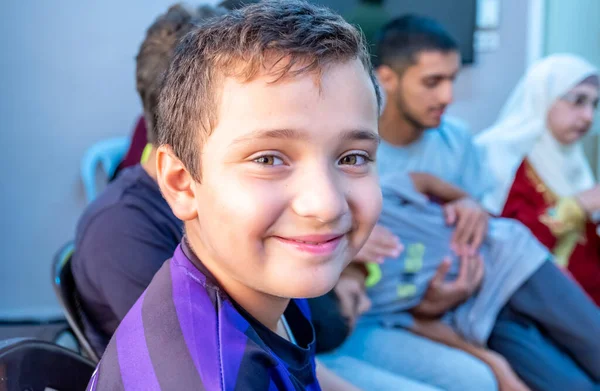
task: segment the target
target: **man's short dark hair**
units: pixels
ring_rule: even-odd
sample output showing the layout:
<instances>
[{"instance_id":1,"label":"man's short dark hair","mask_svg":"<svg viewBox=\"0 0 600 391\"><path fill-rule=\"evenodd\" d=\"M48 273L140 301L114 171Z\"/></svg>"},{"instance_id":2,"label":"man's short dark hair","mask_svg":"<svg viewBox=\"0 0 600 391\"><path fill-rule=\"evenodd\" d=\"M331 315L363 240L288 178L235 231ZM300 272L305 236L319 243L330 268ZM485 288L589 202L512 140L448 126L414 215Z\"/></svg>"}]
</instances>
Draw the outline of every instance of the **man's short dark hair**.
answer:
<instances>
[{"instance_id":1,"label":"man's short dark hair","mask_svg":"<svg viewBox=\"0 0 600 391\"><path fill-rule=\"evenodd\" d=\"M362 34L340 16L327 9L298 0L275 0L260 2L231 12L221 18L213 19L189 33L181 42L165 77L159 100L157 123L160 145L169 145L195 180L201 181L200 150L217 123L220 94L224 78L233 77L244 82L250 81L263 72L273 77L273 82L307 73L319 74L332 64L343 63L359 59L370 76L379 102L380 98L373 74L369 55Z\"/></svg>"},{"instance_id":2,"label":"man's short dark hair","mask_svg":"<svg viewBox=\"0 0 600 391\"><path fill-rule=\"evenodd\" d=\"M458 51L458 44L449 34L440 23L428 17L413 15L407 15L392 20L382 27L375 39L375 56L374 60L375 66L387 65L400 74L409 66L416 62L418 54L425 51L434 51L449 52Z\"/></svg>"},{"instance_id":3,"label":"man's short dark hair","mask_svg":"<svg viewBox=\"0 0 600 391\"><path fill-rule=\"evenodd\" d=\"M170 7L167 12L159 16L148 29L144 40L136 57L136 87L142 102L146 118L148 132L147 137L149 142L154 143L157 138L154 120L162 78L168 67L178 41L198 23L205 19L215 16L223 15L226 11L215 7L207 6L202 6L196 9L186 8L179 3Z\"/></svg>"}]
</instances>

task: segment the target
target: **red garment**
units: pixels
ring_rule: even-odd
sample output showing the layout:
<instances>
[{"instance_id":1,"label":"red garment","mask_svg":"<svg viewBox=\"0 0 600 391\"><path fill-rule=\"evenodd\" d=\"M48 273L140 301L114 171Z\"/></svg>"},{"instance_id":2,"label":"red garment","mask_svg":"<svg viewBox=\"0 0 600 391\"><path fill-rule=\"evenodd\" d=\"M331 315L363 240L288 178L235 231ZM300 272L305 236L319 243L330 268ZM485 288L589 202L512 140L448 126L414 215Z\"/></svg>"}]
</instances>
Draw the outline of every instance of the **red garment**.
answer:
<instances>
[{"instance_id":1,"label":"red garment","mask_svg":"<svg viewBox=\"0 0 600 391\"><path fill-rule=\"evenodd\" d=\"M559 199L541 180L529 162L525 159L517 171L503 211L502 216L519 220L531 230L538 240L551 250L557 245L557 239L546 225L540 221L540 217L547 213L548 209L554 207ZM596 227L593 223L587 222L585 230L585 238L574 249L569 259L568 270L595 302L600 306L600 239L596 232Z\"/></svg>"},{"instance_id":2,"label":"red garment","mask_svg":"<svg viewBox=\"0 0 600 391\"><path fill-rule=\"evenodd\" d=\"M144 149L147 144L147 131L143 114L139 119L134 130L130 146L123 160L118 167L117 172L123 169L140 163L142 155Z\"/></svg>"}]
</instances>

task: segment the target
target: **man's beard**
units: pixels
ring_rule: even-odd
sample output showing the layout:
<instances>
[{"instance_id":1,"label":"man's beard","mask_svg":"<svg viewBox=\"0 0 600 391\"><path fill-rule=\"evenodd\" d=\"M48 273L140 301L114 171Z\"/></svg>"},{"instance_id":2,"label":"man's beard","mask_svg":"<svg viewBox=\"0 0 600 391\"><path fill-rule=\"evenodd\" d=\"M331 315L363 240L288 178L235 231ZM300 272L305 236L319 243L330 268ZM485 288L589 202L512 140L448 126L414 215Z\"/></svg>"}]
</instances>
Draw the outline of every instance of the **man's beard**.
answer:
<instances>
[{"instance_id":1,"label":"man's beard","mask_svg":"<svg viewBox=\"0 0 600 391\"><path fill-rule=\"evenodd\" d=\"M415 131L420 132L432 127L431 125L421 122L410 110L404 98L401 93L398 93L395 102L397 106L398 110L400 114L405 120L408 123L413 127Z\"/></svg>"}]
</instances>

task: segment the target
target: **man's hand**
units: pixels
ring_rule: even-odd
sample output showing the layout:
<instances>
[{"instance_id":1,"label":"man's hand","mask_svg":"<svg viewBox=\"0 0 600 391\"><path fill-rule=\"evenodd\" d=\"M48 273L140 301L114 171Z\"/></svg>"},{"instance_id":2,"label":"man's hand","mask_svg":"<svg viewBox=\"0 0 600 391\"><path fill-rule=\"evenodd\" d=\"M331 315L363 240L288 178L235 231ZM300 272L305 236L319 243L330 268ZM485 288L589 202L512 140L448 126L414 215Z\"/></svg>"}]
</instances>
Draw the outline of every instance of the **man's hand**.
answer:
<instances>
[{"instance_id":1,"label":"man's hand","mask_svg":"<svg viewBox=\"0 0 600 391\"><path fill-rule=\"evenodd\" d=\"M402 251L403 247L399 239L388 230L382 226L376 225L371 234L362 248L356 256L354 261L361 262L367 262L382 263L386 257L398 257Z\"/></svg>"},{"instance_id":2,"label":"man's hand","mask_svg":"<svg viewBox=\"0 0 600 391\"><path fill-rule=\"evenodd\" d=\"M480 255L473 256L461 256L459 273L455 281L446 281L446 277L451 265L451 260L447 258L442 261L430 283L421 303L412 310L414 314L426 317L439 317L463 302L473 295L482 283L485 272L483 261Z\"/></svg>"},{"instance_id":3,"label":"man's hand","mask_svg":"<svg viewBox=\"0 0 600 391\"><path fill-rule=\"evenodd\" d=\"M523 382L513 370L504 357L495 352L487 350L482 358L483 361L490 366L498 382L499 388L500 391L532 391Z\"/></svg>"},{"instance_id":4,"label":"man's hand","mask_svg":"<svg viewBox=\"0 0 600 391\"><path fill-rule=\"evenodd\" d=\"M357 274L351 273L343 273L340 278L334 289L335 292L340 304L340 312L347 320L350 328L353 329L358 318L371 307L371 302L366 293L364 287L364 276L361 278L357 277Z\"/></svg>"},{"instance_id":5,"label":"man's hand","mask_svg":"<svg viewBox=\"0 0 600 391\"><path fill-rule=\"evenodd\" d=\"M586 191L584 191L576 195L576 198L580 205L589 217L595 212L600 211L600 185L596 185L596 186Z\"/></svg>"},{"instance_id":6,"label":"man's hand","mask_svg":"<svg viewBox=\"0 0 600 391\"><path fill-rule=\"evenodd\" d=\"M451 226L455 226L455 231L453 235L451 245L453 250L459 255L468 255L473 256L478 250L488 231L488 213L476 202L469 198L463 198L444 205L444 212L446 219L446 223Z\"/></svg>"}]
</instances>

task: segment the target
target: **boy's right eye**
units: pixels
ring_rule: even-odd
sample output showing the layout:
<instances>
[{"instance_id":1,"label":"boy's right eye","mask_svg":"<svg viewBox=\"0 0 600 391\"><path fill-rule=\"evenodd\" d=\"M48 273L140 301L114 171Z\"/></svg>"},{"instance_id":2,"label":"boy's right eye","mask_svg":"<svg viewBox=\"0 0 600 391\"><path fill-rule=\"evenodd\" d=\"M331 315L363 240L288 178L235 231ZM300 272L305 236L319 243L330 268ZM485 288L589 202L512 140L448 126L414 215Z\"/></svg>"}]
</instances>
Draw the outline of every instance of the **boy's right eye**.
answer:
<instances>
[{"instance_id":1,"label":"boy's right eye","mask_svg":"<svg viewBox=\"0 0 600 391\"><path fill-rule=\"evenodd\" d=\"M253 159L254 162L259 164L264 165L276 166L283 165L283 160L280 158L276 156L272 155L264 155Z\"/></svg>"}]
</instances>

